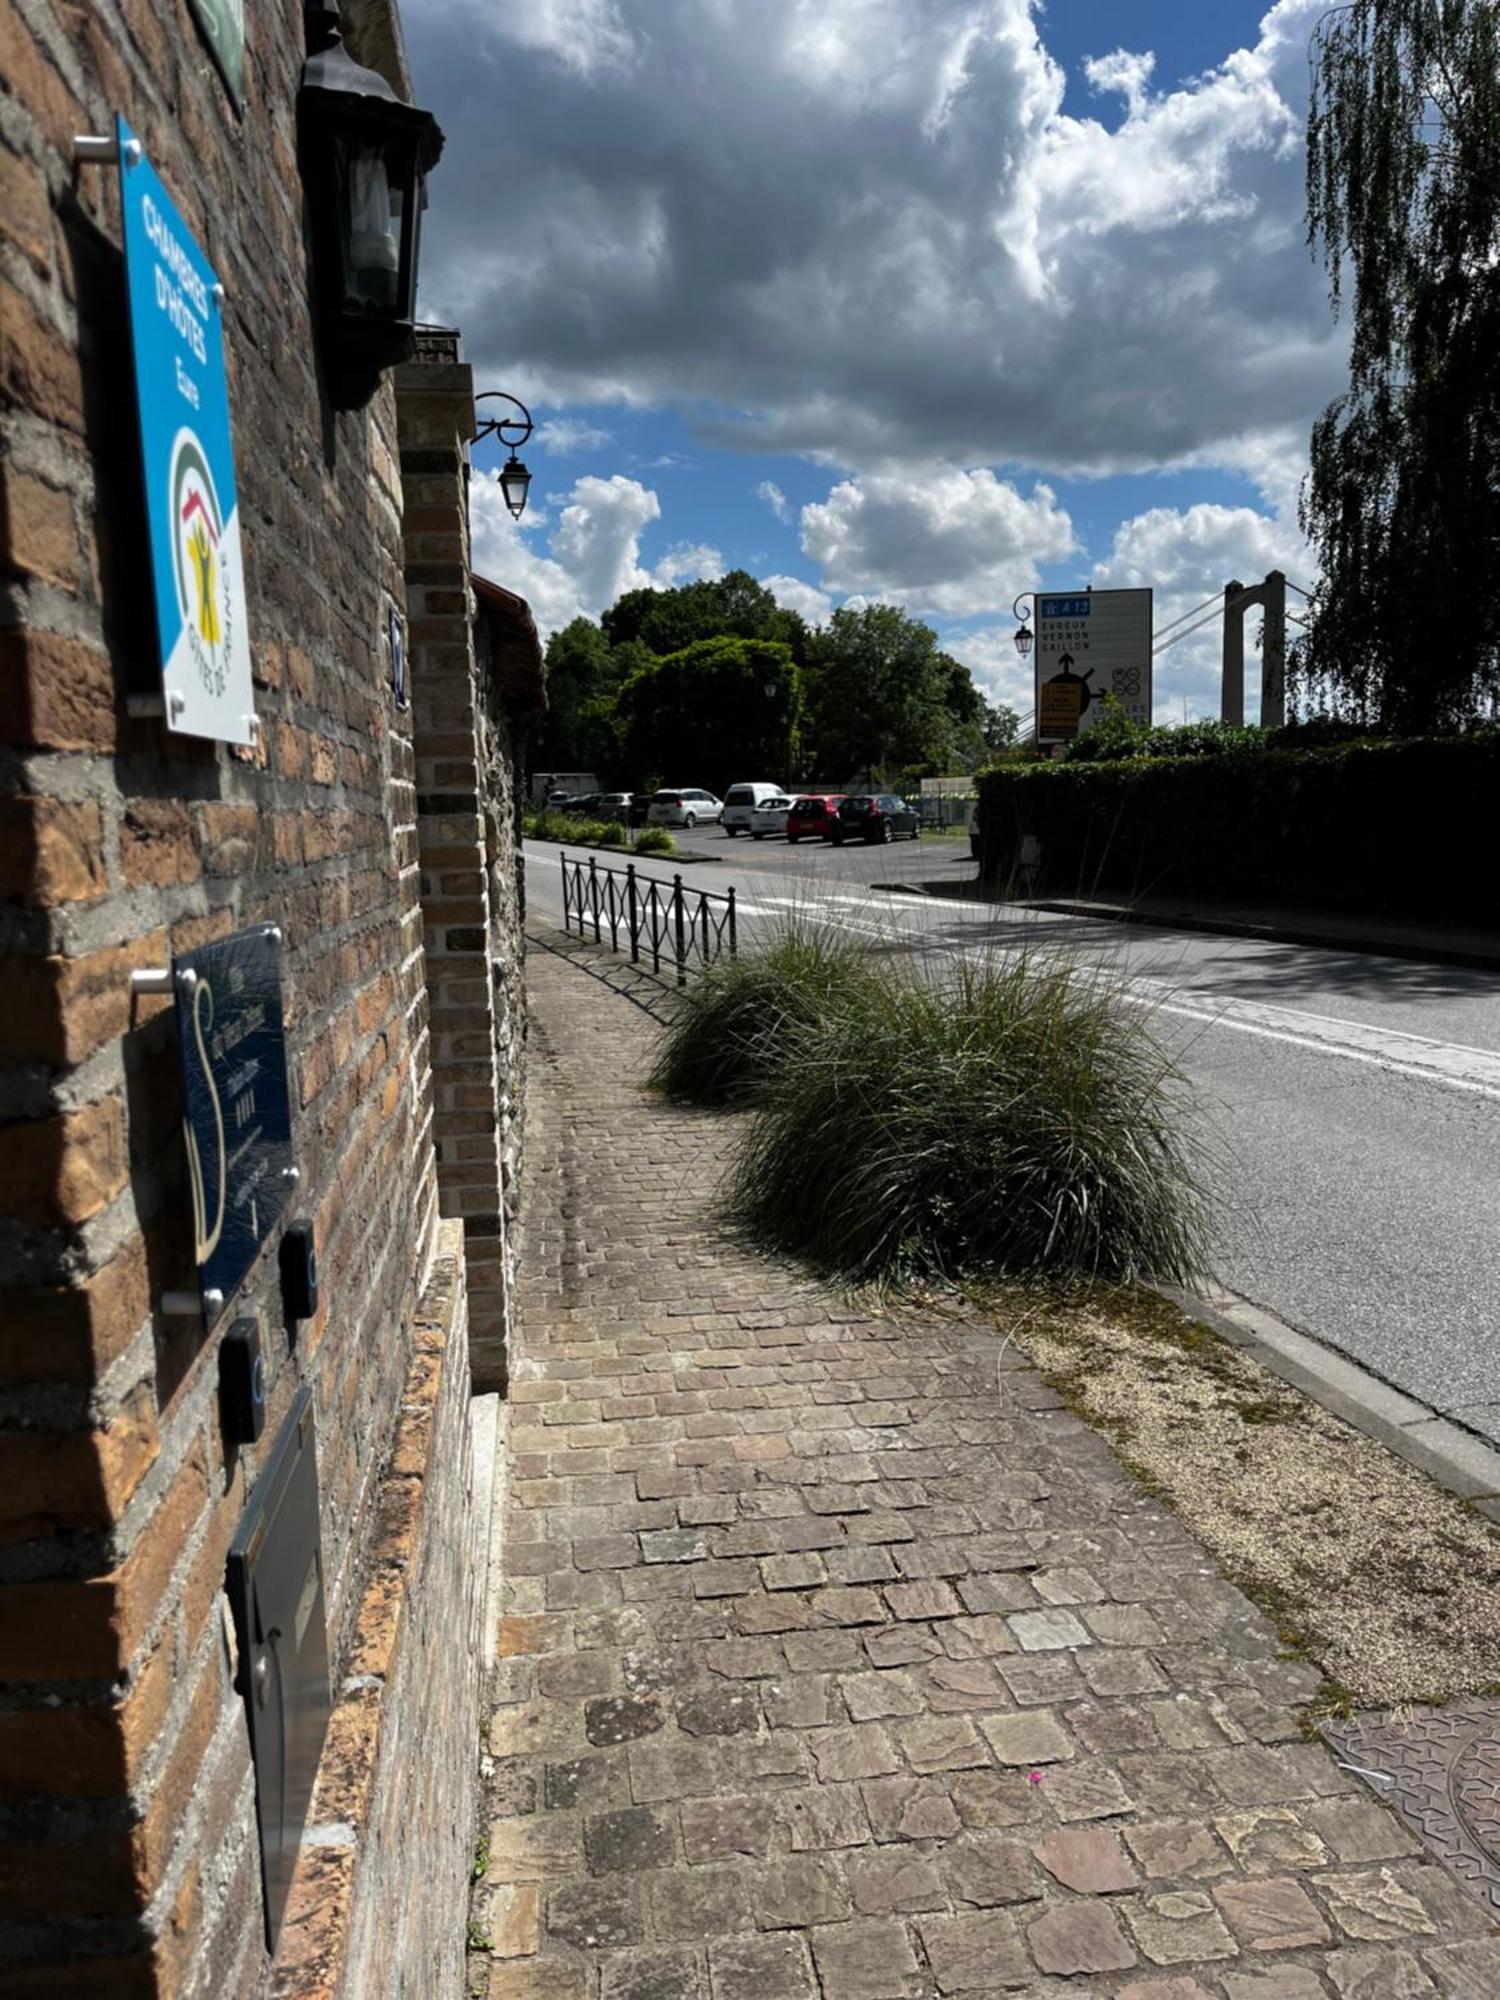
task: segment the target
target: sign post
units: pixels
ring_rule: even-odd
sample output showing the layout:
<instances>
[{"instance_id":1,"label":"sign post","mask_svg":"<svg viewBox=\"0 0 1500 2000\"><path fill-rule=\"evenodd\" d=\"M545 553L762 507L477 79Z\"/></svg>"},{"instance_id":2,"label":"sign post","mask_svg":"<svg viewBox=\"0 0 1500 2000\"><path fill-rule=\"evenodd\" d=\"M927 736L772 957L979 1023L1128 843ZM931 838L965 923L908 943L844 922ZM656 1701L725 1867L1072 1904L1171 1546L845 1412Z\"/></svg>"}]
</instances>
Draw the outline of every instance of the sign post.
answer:
<instances>
[{"instance_id":1,"label":"sign post","mask_svg":"<svg viewBox=\"0 0 1500 2000\"><path fill-rule=\"evenodd\" d=\"M1093 725L1102 711L1105 695L1113 696L1130 720L1149 726L1152 716L1153 591L1149 588L1036 595L1035 704L1039 742L1066 742Z\"/></svg>"},{"instance_id":2,"label":"sign post","mask_svg":"<svg viewBox=\"0 0 1500 2000\"><path fill-rule=\"evenodd\" d=\"M123 119L117 121L129 310L158 641L168 729L248 747L255 739L251 662L221 322L222 289L212 268Z\"/></svg>"}]
</instances>

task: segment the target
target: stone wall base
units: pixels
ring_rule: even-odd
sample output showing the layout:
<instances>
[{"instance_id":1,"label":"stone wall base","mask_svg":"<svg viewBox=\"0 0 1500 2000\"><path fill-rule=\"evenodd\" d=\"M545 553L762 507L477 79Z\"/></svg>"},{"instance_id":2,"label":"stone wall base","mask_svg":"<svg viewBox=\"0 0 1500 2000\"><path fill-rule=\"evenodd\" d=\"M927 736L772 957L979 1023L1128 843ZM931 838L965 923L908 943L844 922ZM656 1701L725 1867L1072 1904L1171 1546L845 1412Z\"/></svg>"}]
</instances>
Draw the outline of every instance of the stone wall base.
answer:
<instances>
[{"instance_id":1,"label":"stone wall base","mask_svg":"<svg viewBox=\"0 0 1500 2000\"><path fill-rule=\"evenodd\" d=\"M422 1296L395 1449L380 1488L378 1527L343 1683L339 1687L270 1988L282 2000L449 2000L462 1989L469 1876L474 1852L484 1576L473 1560L473 1459L469 1418L468 1330L462 1222L441 1222L433 1273Z\"/></svg>"}]
</instances>

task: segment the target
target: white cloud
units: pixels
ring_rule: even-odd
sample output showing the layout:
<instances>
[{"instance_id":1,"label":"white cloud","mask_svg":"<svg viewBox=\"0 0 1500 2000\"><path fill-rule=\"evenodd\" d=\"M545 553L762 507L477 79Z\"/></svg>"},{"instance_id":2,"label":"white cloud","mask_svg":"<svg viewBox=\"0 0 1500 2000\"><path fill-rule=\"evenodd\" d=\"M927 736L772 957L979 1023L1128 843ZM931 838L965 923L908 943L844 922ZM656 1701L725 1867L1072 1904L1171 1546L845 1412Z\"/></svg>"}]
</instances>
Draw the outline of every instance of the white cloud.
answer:
<instances>
[{"instance_id":1,"label":"white cloud","mask_svg":"<svg viewBox=\"0 0 1500 2000\"><path fill-rule=\"evenodd\" d=\"M797 612L811 624L818 625L826 622L833 608L833 599L829 593L804 580L787 575L779 574L762 578L761 582L784 608Z\"/></svg>"},{"instance_id":2,"label":"white cloud","mask_svg":"<svg viewBox=\"0 0 1500 2000\"><path fill-rule=\"evenodd\" d=\"M1303 241L1301 145L1308 33L1325 0L1277 0L1252 46L1183 87L1151 93L1146 57L1116 51L1091 65L1096 84L1123 93L1128 115L1115 126L1062 114L1063 76L1045 50L1046 14L1019 0L555 0L408 0L407 35L422 96L438 105L449 138L423 234L427 309L464 327L476 365L540 398L718 410L736 439L869 472L890 459L1025 465L1053 473L1123 470L1227 457L1247 434L1305 426L1338 385L1345 349ZM512 199L494 199L500 159L526 162Z\"/></svg>"},{"instance_id":3,"label":"white cloud","mask_svg":"<svg viewBox=\"0 0 1500 2000\"><path fill-rule=\"evenodd\" d=\"M1087 79L1096 92L1118 91L1126 98L1128 117L1137 117L1145 110L1148 101L1150 80L1154 72L1156 60L1153 53L1133 53L1120 49L1104 57L1086 59L1084 68Z\"/></svg>"},{"instance_id":4,"label":"white cloud","mask_svg":"<svg viewBox=\"0 0 1500 2000\"><path fill-rule=\"evenodd\" d=\"M768 479L759 483L755 490L756 496L768 506L778 521L785 523L791 519L791 507L784 492L776 482Z\"/></svg>"},{"instance_id":5,"label":"white cloud","mask_svg":"<svg viewBox=\"0 0 1500 2000\"><path fill-rule=\"evenodd\" d=\"M470 505L474 568L527 599L544 637L579 616L596 617L626 591L646 587L670 588L695 578L720 576L725 568L719 550L705 544L674 544L652 569L643 568L640 557L642 535L662 514L656 492L618 473L608 478L591 475L580 478L566 495L554 496L558 508L555 523L527 516L520 525L511 519L495 481L477 478L471 489ZM546 555L535 545L550 524Z\"/></svg>"},{"instance_id":6,"label":"white cloud","mask_svg":"<svg viewBox=\"0 0 1500 2000\"><path fill-rule=\"evenodd\" d=\"M724 574L725 566L721 552L710 544L676 544L659 560L652 573L652 582L664 589L702 578L718 578Z\"/></svg>"},{"instance_id":7,"label":"white cloud","mask_svg":"<svg viewBox=\"0 0 1500 2000\"><path fill-rule=\"evenodd\" d=\"M571 456L581 452L599 450L613 442L613 433L585 420L561 416L547 419L538 427L537 440L540 446L553 457Z\"/></svg>"},{"instance_id":8,"label":"white cloud","mask_svg":"<svg viewBox=\"0 0 1500 2000\"><path fill-rule=\"evenodd\" d=\"M882 471L839 482L824 501L802 508L801 547L822 568L824 585L839 593L859 592L957 618L1008 608L1017 590L1036 582L1038 564L1064 558L1077 547L1071 521L1048 486L1036 483L1029 497L988 470L941 466L914 472Z\"/></svg>"}]
</instances>

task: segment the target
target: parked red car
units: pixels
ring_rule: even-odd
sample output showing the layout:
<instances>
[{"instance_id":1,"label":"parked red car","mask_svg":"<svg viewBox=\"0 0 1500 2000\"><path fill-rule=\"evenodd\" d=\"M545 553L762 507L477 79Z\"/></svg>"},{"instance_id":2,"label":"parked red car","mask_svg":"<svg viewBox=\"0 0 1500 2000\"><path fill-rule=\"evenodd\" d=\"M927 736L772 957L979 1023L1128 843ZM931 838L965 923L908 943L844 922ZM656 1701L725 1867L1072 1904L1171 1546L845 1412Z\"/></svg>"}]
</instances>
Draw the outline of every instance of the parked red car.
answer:
<instances>
[{"instance_id":1,"label":"parked red car","mask_svg":"<svg viewBox=\"0 0 1500 2000\"><path fill-rule=\"evenodd\" d=\"M787 816L785 831L788 842L793 845L800 837L829 838L832 833L842 795L803 795L797 797Z\"/></svg>"}]
</instances>

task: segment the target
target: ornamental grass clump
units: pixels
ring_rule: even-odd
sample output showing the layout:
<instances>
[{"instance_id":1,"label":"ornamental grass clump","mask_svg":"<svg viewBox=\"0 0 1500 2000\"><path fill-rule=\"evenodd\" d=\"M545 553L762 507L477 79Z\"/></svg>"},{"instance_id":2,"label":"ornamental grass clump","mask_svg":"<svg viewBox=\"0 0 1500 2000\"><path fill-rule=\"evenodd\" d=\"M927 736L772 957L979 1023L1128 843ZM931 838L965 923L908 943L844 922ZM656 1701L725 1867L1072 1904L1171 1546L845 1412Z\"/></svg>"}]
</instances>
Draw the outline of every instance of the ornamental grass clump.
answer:
<instances>
[{"instance_id":1,"label":"ornamental grass clump","mask_svg":"<svg viewBox=\"0 0 1500 2000\"><path fill-rule=\"evenodd\" d=\"M1206 1161L1191 1132L1186 1082L1157 1042L1147 1010L1093 972L1018 954L969 965L936 980L893 966L792 1028L782 1060L766 1066L758 1111L745 1137L729 1195L730 1211L756 1240L800 1255L848 1282L961 1281L989 1277L1189 1281L1207 1270L1210 1237Z\"/></svg>"},{"instance_id":2,"label":"ornamental grass clump","mask_svg":"<svg viewBox=\"0 0 1500 2000\"><path fill-rule=\"evenodd\" d=\"M878 978L872 962L856 940L803 913L792 913L737 957L715 960L682 994L679 1007L666 1029L650 1082L670 1096L709 1106L745 1106L755 1102L787 1061L803 1047L807 1032L846 1007L869 1008Z\"/></svg>"}]
</instances>

